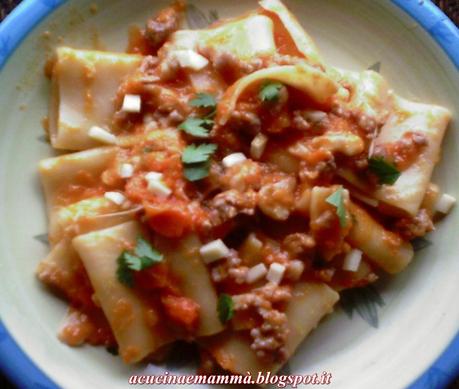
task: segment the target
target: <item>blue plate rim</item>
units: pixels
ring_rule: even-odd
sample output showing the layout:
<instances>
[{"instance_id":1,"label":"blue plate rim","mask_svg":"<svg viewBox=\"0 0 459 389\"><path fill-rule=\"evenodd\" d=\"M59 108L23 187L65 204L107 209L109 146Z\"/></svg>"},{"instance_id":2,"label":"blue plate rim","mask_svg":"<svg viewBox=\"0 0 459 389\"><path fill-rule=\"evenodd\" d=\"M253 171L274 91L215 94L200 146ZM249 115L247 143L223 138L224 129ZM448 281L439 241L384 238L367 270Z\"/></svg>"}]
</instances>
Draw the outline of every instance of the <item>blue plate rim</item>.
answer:
<instances>
[{"instance_id":1,"label":"blue plate rim","mask_svg":"<svg viewBox=\"0 0 459 389\"><path fill-rule=\"evenodd\" d=\"M23 40L42 20L67 0L23 0L0 25L0 71ZM392 0L390 1L404 11L420 24L440 46L455 66L459 70L459 30L447 16L434 4L429 0ZM54 389L58 387L24 352L9 333L4 324L0 320L0 369L18 388L31 388ZM428 369L410 385L408 389L422 389L441 388L447 386L459 373L459 332L432 366Z\"/></svg>"}]
</instances>

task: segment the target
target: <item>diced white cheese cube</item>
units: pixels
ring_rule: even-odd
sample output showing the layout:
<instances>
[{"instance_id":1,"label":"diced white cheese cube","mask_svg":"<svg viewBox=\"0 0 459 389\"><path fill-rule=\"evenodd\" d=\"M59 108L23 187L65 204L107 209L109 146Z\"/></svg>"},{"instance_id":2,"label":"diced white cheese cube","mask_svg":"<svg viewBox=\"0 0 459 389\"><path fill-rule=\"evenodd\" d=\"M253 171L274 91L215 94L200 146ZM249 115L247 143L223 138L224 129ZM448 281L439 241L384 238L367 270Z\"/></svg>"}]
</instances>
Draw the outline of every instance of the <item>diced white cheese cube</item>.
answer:
<instances>
[{"instance_id":1,"label":"diced white cheese cube","mask_svg":"<svg viewBox=\"0 0 459 389\"><path fill-rule=\"evenodd\" d=\"M198 71L204 68L208 65L209 61L204 57L193 50L178 50L174 52L174 56L177 61L182 68L188 68L193 70Z\"/></svg>"},{"instance_id":2,"label":"diced white cheese cube","mask_svg":"<svg viewBox=\"0 0 459 389\"><path fill-rule=\"evenodd\" d=\"M347 271L356 272L358 269L360 265L362 257L362 251L357 249L353 249L347 253L344 260L342 268Z\"/></svg>"},{"instance_id":3,"label":"diced white cheese cube","mask_svg":"<svg viewBox=\"0 0 459 389\"><path fill-rule=\"evenodd\" d=\"M452 196L448 194L442 194L438 200L435 206L436 211L446 214L450 211L455 204L456 203L456 199Z\"/></svg>"},{"instance_id":4,"label":"diced white cheese cube","mask_svg":"<svg viewBox=\"0 0 459 389\"><path fill-rule=\"evenodd\" d=\"M268 281L278 284L280 283L283 277L286 268L284 265L277 263L272 263L270 266L269 270L266 277Z\"/></svg>"},{"instance_id":5,"label":"diced white cheese cube","mask_svg":"<svg viewBox=\"0 0 459 389\"><path fill-rule=\"evenodd\" d=\"M106 192L104 195L105 198L109 200L118 205L122 205L125 202L126 198L122 193L118 192Z\"/></svg>"},{"instance_id":6,"label":"diced white cheese cube","mask_svg":"<svg viewBox=\"0 0 459 389\"><path fill-rule=\"evenodd\" d=\"M209 264L213 262L228 256L230 252L228 248L221 239L217 239L204 245L200 248L200 254L205 263Z\"/></svg>"},{"instance_id":7,"label":"diced white cheese cube","mask_svg":"<svg viewBox=\"0 0 459 389\"><path fill-rule=\"evenodd\" d=\"M225 157L222 161L223 165L227 168L229 168L243 162L247 159L243 153L234 153Z\"/></svg>"},{"instance_id":8,"label":"diced white cheese cube","mask_svg":"<svg viewBox=\"0 0 459 389\"><path fill-rule=\"evenodd\" d=\"M89 129L88 135L93 139L103 143L110 144L116 144L117 142L117 138L115 135L104 129L96 126L94 126Z\"/></svg>"},{"instance_id":9,"label":"diced white cheese cube","mask_svg":"<svg viewBox=\"0 0 459 389\"><path fill-rule=\"evenodd\" d=\"M253 283L257 281L266 275L268 270L267 269L264 263L259 263L248 270L246 277L246 282L249 283Z\"/></svg>"},{"instance_id":10,"label":"diced white cheese cube","mask_svg":"<svg viewBox=\"0 0 459 389\"><path fill-rule=\"evenodd\" d=\"M134 172L134 166L131 164L127 163L123 163L120 167L119 172L121 178L131 178Z\"/></svg>"},{"instance_id":11,"label":"diced white cheese cube","mask_svg":"<svg viewBox=\"0 0 459 389\"><path fill-rule=\"evenodd\" d=\"M287 270L287 274L288 278L294 281L298 280L301 276L304 270L305 266L303 261L299 260L291 260L288 265Z\"/></svg>"},{"instance_id":12,"label":"diced white cheese cube","mask_svg":"<svg viewBox=\"0 0 459 389\"><path fill-rule=\"evenodd\" d=\"M123 104L121 110L121 111L131 113L137 113L141 112L141 106L142 104L140 95L136 95L126 94L124 97Z\"/></svg>"},{"instance_id":13,"label":"diced white cheese cube","mask_svg":"<svg viewBox=\"0 0 459 389\"><path fill-rule=\"evenodd\" d=\"M148 172L145 177L147 181L154 181L161 180L163 178L163 174L159 172Z\"/></svg>"},{"instance_id":14,"label":"diced white cheese cube","mask_svg":"<svg viewBox=\"0 0 459 389\"><path fill-rule=\"evenodd\" d=\"M155 194L161 197L168 197L172 192L172 190L164 183L160 180L159 179L155 180L147 180L148 185L148 189L150 192Z\"/></svg>"},{"instance_id":15,"label":"diced white cheese cube","mask_svg":"<svg viewBox=\"0 0 459 389\"><path fill-rule=\"evenodd\" d=\"M260 159L263 154L266 147L268 141L268 137L265 135L261 133L259 133L252 141L250 150L251 156L255 159Z\"/></svg>"},{"instance_id":16,"label":"diced white cheese cube","mask_svg":"<svg viewBox=\"0 0 459 389\"><path fill-rule=\"evenodd\" d=\"M162 181L163 175L162 173L156 172L150 172L146 174L145 178L147 182L147 187L149 191L159 196L164 197L168 197L172 192L172 190Z\"/></svg>"}]
</instances>

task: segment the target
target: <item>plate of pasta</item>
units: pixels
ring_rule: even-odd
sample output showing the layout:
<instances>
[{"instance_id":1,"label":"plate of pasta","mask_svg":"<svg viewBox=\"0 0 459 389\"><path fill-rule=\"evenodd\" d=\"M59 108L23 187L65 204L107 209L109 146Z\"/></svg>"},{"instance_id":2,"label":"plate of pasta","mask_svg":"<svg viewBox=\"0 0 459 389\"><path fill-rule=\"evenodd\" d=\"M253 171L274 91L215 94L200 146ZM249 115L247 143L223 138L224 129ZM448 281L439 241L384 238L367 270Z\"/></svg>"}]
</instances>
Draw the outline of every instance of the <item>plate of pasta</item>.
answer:
<instances>
[{"instance_id":1,"label":"plate of pasta","mask_svg":"<svg viewBox=\"0 0 459 389\"><path fill-rule=\"evenodd\" d=\"M455 205L459 178L458 138L454 122L458 115L459 83L457 76L459 33L431 3L260 0L236 3L229 1L159 1L139 0L62 1L26 0L0 30L1 95L0 174L0 265L4 279L0 288L0 344L1 366L20 387L127 387L131 384L189 384L194 388L214 384L266 384L276 386L325 385L335 388L442 387L457 369L459 359L449 356L446 369L429 369L458 333L459 249L455 232L459 226ZM11 26L22 14L28 17L26 25ZM431 36L422 29L428 19Z\"/></svg>"}]
</instances>

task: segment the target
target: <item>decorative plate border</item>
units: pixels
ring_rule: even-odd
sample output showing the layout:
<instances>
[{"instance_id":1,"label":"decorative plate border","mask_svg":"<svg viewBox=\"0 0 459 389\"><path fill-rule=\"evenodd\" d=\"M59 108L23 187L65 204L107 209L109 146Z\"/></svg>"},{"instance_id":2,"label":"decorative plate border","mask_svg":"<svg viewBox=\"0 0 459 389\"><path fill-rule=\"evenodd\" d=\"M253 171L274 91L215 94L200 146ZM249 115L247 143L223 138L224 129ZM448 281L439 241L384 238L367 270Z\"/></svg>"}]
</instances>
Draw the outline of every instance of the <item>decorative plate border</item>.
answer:
<instances>
[{"instance_id":1,"label":"decorative plate border","mask_svg":"<svg viewBox=\"0 0 459 389\"><path fill-rule=\"evenodd\" d=\"M40 21L65 2L67 0L24 0L0 25L0 71L9 58L20 44ZM459 70L459 30L447 16L429 0L390 0L396 5L407 13L421 25L443 49L454 64ZM0 320L0 357L0 368L12 382L20 388L47 389L58 389L57 385L42 371L34 363L22 350ZM458 333L448 347L429 369L411 385L408 389L435 389L444 387L459 374L459 335Z\"/></svg>"}]
</instances>

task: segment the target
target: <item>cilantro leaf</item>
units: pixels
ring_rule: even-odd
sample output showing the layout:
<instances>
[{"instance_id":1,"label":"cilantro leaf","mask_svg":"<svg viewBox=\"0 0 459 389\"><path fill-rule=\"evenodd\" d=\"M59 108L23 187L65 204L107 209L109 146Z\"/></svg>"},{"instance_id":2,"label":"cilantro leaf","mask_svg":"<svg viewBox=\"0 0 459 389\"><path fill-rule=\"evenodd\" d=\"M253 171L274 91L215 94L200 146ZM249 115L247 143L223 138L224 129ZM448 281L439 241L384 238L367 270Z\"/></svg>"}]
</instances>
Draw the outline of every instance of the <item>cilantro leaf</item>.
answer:
<instances>
[{"instance_id":1,"label":"cilantro leaf","mask_svg":"<svg viewBox=\"0 0 459 389\"><path fill-rule=\"evenodd\" d=\"M326 199L326 202L336 207L336 209L337 215L339 219L340 225L342 228L346 227L346 211L344 203L343 190L343 188L340 188L336 191Z\"/></svg>"},{"instance_id":2,"label":"cilantro leaf","mask_svg":"<svg viewBox=\"0 0 459 389\"><path fill-rule=\"evenodd\" d=\"M140 271L148 268L162 261L163 259L163 255L153 248L150 243L140 236L139 236L133 253L126 250L123 251L117 260L118 267L116 272L117 278L121 283L129 287L133 287L134 281L134 271Z\"/></svg>"},{"instance_id":3,"label":"cilantro leaf","mask_svg":"<svg viewBox=\"0 0 459 389\"><path fill-rule=\"evenodd\" d=\"M230 320L234 315L234 302L231 296L227 294L221 294L219 297L217 308L219 318L222 323L224 323Z\"/></svg>"},{"instance_id":4,"label":"cilantro leaf","mask_svg":"<svg viewBox=\"0 0 459 389\"><path fill-rule=\"evenodd\" d=\"M200 138L208 138L210 128L214 125L214 121L210 119L203 119L190 117L181 124L177 127L190 135Z\"/></svg>"},{"instance_id":5,"label":"cilantro leaf","mask_svg":"<svg viewBox=\"0 0 459 389\"><path fill-rule=\"evenodd\" d=\"M193 144L186 147L182 155L182 162L186 164L197 163L205 162L209 160L210 156L216 151L217 147L215 144L202 144L198 146Z\"/></svg>"},{"instance_id":6,"label":"cilantro leaf","mask_svg":"<svg viewBox=\"0 0 459 389\"><path fill-rule=\"evenodd\" d=\"M187 179L192 182L200 180L208 176L209 175L210 165L210 161L206 161L206 162L197 163L193 164L186 164L184 167L184 174Z\"/></svg>"},{"instance_id":7,"label":"cilantro leaf","mask_svg":"<svg viewBox=\"0 0 459 389\"><path fill-rule=\"evenodd\" d=\"M377 176L381 184L386 184L393 185L397 180L400 176L400 171L392 164L388 162L382 157L373 157L368 159L369 165L369 170Z\"/></svg>"},{"instance_id":8,"label":"cilantro leaf","mask_svg":"<svg viewBox=\"0 0 459 389\"><path fill-rule=\"evenodd\" d=\"M207 93L197 93L195 97L190 101L189 105L195 107L211 108L215 109L215 108L217 104L216 99L211 95Z\"/></svg>"},{"instance_id":9,"label":"cilantro leaf","mask_svg":"<svg viewBox=\"0 0 459 389\"><path fill-rule=\"evenodd\" d=\"M269 81L265 83L264 83L261 88L259 93L259 97L261 101L266 102L275 102L279 99L280 95L280 91L283 85L279 82L275 82Z\"/></svg>"},{"instance_id":10,"label":"cilantro leaf","mask_svg":"<svg viewBox=\"0 0 459 389\"><path fill-rule=\"evenodd\" d=\"M210 168L210 156L217 150L217 145L213 144L202 144L197 146L193 144L186 147L182 155L182 162L184 166L184 174L186 178L190 181L197 181L202 179L208 176Z\"/></svg>"}]
</instances>

